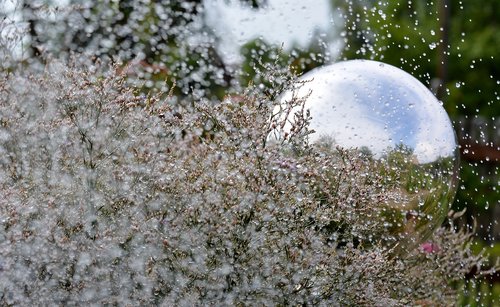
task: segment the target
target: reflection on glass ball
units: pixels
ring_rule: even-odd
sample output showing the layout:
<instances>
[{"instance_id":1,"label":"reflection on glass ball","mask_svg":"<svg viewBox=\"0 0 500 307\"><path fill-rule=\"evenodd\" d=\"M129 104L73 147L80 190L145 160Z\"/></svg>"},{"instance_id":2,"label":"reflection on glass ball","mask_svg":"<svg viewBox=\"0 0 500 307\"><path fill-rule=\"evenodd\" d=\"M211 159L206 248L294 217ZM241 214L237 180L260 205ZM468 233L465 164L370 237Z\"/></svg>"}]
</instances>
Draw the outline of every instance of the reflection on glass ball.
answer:
<instances>
[{"instance_id":1,"label":"reflection on glass ball","mask_svg":"<svg viewBox=\"0 0 500 307\"><path fill-rule=\"evenodd\" d=\"M308 136L308 142L313 145L322 145L327 142L334 146L355 151L370 161L370 168L372 172L382 175L387 184L383 189L388 197L378 208L374 208L375 215L384 221L385 231L391 235L380 239L399 249L410 250L422 243L441 225L447 214L451 203L455 195L458 172L458 156L456 138L449 117L439 102L427 88L411 75L393 66L379 62L363 60L353 60L334 64L316 69L302 76L300 80L305 82L295 90L282 95L281 101L289 101L294 97L306 97L305 108L310 111L311 120L309 128L315 131ZM284 126L284 130L292 128Z\"/></svg>"}]
</instances>

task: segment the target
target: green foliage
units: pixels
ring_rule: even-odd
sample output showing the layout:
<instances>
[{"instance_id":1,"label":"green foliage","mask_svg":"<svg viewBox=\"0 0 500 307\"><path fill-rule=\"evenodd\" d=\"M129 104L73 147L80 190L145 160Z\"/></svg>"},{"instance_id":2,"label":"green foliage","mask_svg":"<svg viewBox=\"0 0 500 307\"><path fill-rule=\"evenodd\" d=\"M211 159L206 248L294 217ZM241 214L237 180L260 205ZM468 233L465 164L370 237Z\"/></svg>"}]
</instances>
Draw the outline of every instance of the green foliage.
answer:
<instances>
[{"instance_id":1,"label":"green foliage","mask_svg":"<svg viewBox=\"0 0 500 307\"><path fill-rule=\"evenodd\" d=\"M436 37L432 37L431 30L436 30L438 23L436 16L436 4L430 4L426 1L383 1L379 2L367 1L351 1L333 0L333 7L341 9L344 14L345 24L342 34L346 46L343 50L342 55L345 59L355 59L364 58L382 61L396 66L411 73L422 81L428 84L429 80L427 73L435 71L435 58L436 50L429 49L429 44L436 41Z\"/></svg>"},{"instance_id":2,"label":"green foliage","mask_svg":"<svg viewBox=\"0 0 500 307\"><path fill-rule=\"evenodd\" d=\"M468 280L456 286L460 288L460 292L457 303L458 306L468 306L472 307L487 306L498 306L500 303L500 284L496 283L493 284L488 281L484 281Z\"/></svg>"},{"instance_id":3,"label":"green foliage","mask_svg":"<svg viewBox=\"0 0 500 307\"><path fill-rule=\"evenodd\" d=\"M498 92L499 94L500 66L500 60L497 47L500 43L500 26L496 12L500 12L500 2L493 0L481 1L480 5L477 1L466 0L461 2L453 1L451 7L450 38L449 82L450 96L444 98L448 105L448 111L453 115L465 114L470 116L477 115L482 115L488 118L498 118L500 114ZM460 82L463 85L458 88L456 84Z\"/></svg>"},{"instance_id":4,"label":"green foliage","mask_svg":"<svg viewBox=\"0 0 500 307\"><path fill-rule=\"evenodd\" d=\"M500 11L499 1L493 0L482 1L480 6L474 1L450 1L449 33L447 32L442 1L384 1L375 3L370 1L351 1L333 0L333 7L339 8L344 12L345 26L343 34L346 47L343 51L343 57L347 59L364 58L379 60L400 67L431 87L434 79L446 77L441 97L449 114L453 116L460 114L473 115L498 116L499 112L495 105L497 98L500 61L495 47L500 43L500 35L499 26L494 12ZM439 71L443 61L447 62L447 76L443 76Z\"/></svg>"}]
</instances>

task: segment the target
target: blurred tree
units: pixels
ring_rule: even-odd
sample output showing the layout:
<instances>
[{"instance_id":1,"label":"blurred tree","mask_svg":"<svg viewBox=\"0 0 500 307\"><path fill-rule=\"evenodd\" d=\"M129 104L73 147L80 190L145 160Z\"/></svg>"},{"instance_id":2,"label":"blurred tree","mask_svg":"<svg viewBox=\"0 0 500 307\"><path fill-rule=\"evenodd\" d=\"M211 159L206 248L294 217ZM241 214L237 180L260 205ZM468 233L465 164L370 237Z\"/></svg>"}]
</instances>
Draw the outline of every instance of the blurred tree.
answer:
<instances>
[{"instance_id":1,"label":"blurred tree","mask_svg":"<svg viewBox=\"0 0 500 307\"><path fill-rule=\"evenodd\" d=\"M56 2L49 0L32 1L18 2L23 17L29 28L30 60L40 58L42 51L48 51L53 56L64 56L72 52L89 53L101 58L109 58L127 63L134 61L143 67L139 67L141 79L146 80L145 84L148 88L161 87L167 77L172 86L173 79L177 79L178 94L185 94L194 92L209 97L223 97L226 89L230 87L235 75L224 63L215 47L217 38L204 24L204 4L202 0L164 0L160 1L132 0L115 1L109 0L92 1L70 0L66 7L58 8ZM266 3L262 0L240 0L253 8L258 8ZM51 18L46 17L54 12L58 12Z\"/></svg>"},{"instance_id":2,"label":"blurred tree","mask_svg":"<svg viewBox=\"0 0 500 307\"><path fill-rule=\"evenodd\" d=\"M433 88L436 93L441 82L437 78L442 77L439 72L444 61L449 57L444 88L440 97L444 102L448 112L452 115L464 114L471 115L498 115L499 110L494 103L497 99L498 88L497 79L500 74L500 67L495 46L500 45L500 30L494 14L500 10L500 2L493 0L485 0L479 5L471 1L451 1L441 0L433 2L419 0L407 1L355 1L333 0L334 8L341 11L345 22L345 28L342 33L345 45L343 52L344 59L365 58L384 61L402 68ZM450 18L444 22L442 18Z\"/></svg>"}]
</instances>

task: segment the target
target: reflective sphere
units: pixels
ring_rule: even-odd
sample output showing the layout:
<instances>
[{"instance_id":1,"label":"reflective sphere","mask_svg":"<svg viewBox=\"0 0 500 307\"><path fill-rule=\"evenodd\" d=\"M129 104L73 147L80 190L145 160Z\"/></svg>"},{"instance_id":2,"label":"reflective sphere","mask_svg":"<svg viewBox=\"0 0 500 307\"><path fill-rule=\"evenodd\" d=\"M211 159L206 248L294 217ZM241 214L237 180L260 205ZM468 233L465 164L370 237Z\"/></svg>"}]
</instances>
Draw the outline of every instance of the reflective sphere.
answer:
<instances>
[{"instance_id":1,"label":"reflective sphere","mask_svg":"<svg viewBox=\"0 0 500 307\"><path fill-rule=\"evenodd\" d=\"M382 176L385 185L382 189L385 198L372 213L383 221L385 236L379 240L399 249L410 250L422 243L441 225L447 214L451 203L455 195L458 176L458 155L456 138L449 117L435 96L422 84L409 74L393 66L375 61L353 60L334 64L316 69L302 76L300 80L306 82L295 90L282 94L281 101L288 101L294 97L306 97L305 108L309 110L312 118L308 128L315 131L308 136L308 142L314 145L325 143L352 150L369 161L370 171ZM285 126L284 131L292 128Z\"/></svg>"}]
</instances>

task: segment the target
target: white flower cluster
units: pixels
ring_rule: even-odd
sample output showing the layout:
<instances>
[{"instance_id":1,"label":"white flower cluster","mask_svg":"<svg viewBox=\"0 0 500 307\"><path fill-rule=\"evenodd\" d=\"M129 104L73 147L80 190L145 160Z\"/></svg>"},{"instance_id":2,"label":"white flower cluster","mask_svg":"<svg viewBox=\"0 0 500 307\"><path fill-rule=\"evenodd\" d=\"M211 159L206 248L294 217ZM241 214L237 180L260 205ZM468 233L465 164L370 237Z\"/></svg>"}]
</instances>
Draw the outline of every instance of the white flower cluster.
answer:
<instances>
[{"instance_id":1,"label":"white flower cluster","mask_svg":"<svg viewBox=\"0 0 500 307\"><path fill-rule=\"evenodd\" d=\"M342 150L330 155L327 149L309 148L299 139L307 133L307 124L277 144L266 144L270 131L281 125L272 118L274 103L253 89L216 105L201 101L171 105L169 95L141 96L128 87L117 69L105 71L96 64L88 69L75 64L50 63L44 73L32 74L15 73L1 75L0 83L0 304L5 305L59 305L94 304L191 306L196 305L284 305L313 304L328 305L375 304L400 305L426 298L439 303L453 301L453 292L446 284L447 278L460 278L474 260L460 259L461 270L443 270L447 265L441 256L460 248L463 242L426 254L417 250L407 258L391 257L390 252L377 244L365 244L380 221L370 219L370 207L383 199L381 178L367 172L361 160ZM433 291L421 290L440 284ZM307 123L307 118L301 118L297 123Z\"/></svg>"}]
</instances>

